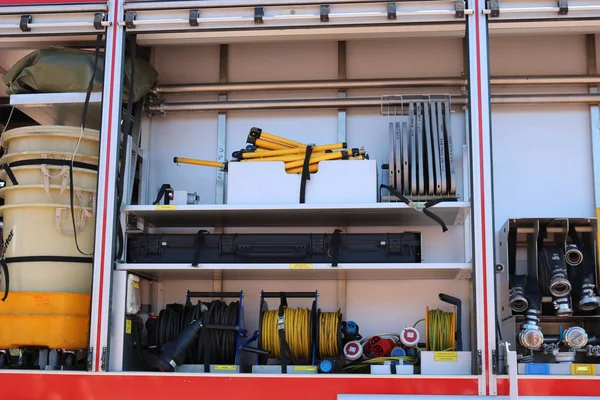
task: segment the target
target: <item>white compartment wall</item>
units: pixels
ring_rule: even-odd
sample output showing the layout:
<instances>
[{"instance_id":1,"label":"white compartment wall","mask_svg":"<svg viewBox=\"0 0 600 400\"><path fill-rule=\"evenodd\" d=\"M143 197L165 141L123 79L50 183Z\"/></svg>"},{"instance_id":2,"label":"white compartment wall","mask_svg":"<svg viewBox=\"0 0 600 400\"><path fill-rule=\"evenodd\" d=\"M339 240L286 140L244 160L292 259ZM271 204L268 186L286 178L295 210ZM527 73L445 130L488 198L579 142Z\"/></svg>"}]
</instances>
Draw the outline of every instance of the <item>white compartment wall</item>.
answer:
<instances>
[{"instance_id":1,"label":"white compartment wall","mask_svg":"<svg viewBox=\"0 0 600 400\"><path fill-rule=\"evenodd\" d=\"M535 217L594 217L594 186L592 166L590 111L589 105L556 104L552 105L524 105L520 106L494 105L492 111L493 166L495 226L497 232L508 218ZM558 36L496 37L490 38L490 67L492 76L521 75L568 75L587 74L586 62L585 39L584 35L562 35ZM587 87L558 85L528 88L529 92L587 92ZM503 88L494 89L495 94Z\"/></svg>"}]
</instances>

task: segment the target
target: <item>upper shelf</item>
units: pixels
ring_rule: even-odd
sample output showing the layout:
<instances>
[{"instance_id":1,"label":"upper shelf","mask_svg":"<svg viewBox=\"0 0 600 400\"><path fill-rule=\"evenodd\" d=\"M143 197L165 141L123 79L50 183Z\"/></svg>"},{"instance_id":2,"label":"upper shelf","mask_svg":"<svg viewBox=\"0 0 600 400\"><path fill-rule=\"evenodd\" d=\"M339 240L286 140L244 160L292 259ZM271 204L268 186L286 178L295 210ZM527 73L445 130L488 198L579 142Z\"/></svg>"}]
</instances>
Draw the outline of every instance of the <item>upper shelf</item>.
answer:
<instances>
[{"instance_id":1,"label":"upper shelf","mask_svg":"<svg viewBox=\"0 0 600 400\"><path fill-rule=\"evenodd\" d=\"M33 46L56 44L66 45L78 43L93 43L96 35L103 33L105 28L111 25L106 18L108 13L107 2L83 0L76 1L71 0L59 1L52 2L47 0L43 1L50 4L27 4L35 2L31 0L14 1L15 5L0 6L0 47L19 47L24 45Z\"/></svg>"},{"instance_id":2,"label":"upper shelf","mask_svg":"<svg viewBox=\"0 0 600 400\"><path fill-rule=\"evenodd\" d=\"M139 44L203 43L210 42L227 43L245 41L321 38L333 39L340 38L392 37L405 35L416 36L465 36L465 16L472 14L473 10L466 8L464 1L449 0L405 1L401 2L342 0L333 0L322 2L311 0L269 1L251 0L225 1L206 1L157 1L130 2L125 5L125 14L119 25L127 27L127 33L136 34Z\"/></svg>"},{"instance_id":3,"label":"upper shelf","mask_svg":"<svg viewBox=\"0 0 600 400\"><path fill-rule=\"evenodd\" d=\"M366 204L326 204L256 205L252 206L226 205L138 206L134 205L124 206L121 211L132 214L157 227L195 227L228 226L236 227L255 226L265 227L280 226L388 226L433 225L437 223L420 212L402 203L370 203ZM470 210L469 202L445 202L429 208L448 225L461 225Z\"/></svg>"},{"instance_id":4,"label":"upper shelf","mask_svg":"<svg viewBox=\"0 0 600 400\"><path fill-rule=\"evenodd\" d=\"M10 105L14 106L42 125L56 125L79 126L81 123L86 93L44 93L40 94L22 94L10 96ZM100 129L101 119L101 105L102 93L98 92L93 92L90 97L86 125L87 128L96 129Z\"/></svg>"}]
</instances>

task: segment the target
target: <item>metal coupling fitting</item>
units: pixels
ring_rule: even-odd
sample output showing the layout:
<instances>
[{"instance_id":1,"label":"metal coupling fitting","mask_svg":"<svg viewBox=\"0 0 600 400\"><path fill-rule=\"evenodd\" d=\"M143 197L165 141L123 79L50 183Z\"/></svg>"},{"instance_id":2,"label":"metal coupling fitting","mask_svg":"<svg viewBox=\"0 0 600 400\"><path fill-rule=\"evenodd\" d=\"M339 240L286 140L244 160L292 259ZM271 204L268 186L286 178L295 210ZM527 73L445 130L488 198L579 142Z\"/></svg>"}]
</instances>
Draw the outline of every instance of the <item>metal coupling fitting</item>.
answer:
<instances>
[{"instance_id":1,"label":"metal coupling fitting","mask_svg":"<svg viewBox=\"0 0 600 400\"><path fill-rule=\"evenodd\" d=\"M536 310L532 310L528 310L526 315L526 319L521 325L521 331L519 334L519 343L524 347L533 350L539 349L542 345L544 341L544 337L542 332L538 324L540 312Z\"/></svg>"},{"instance_id":2,"label":"metal coupling fitting","mask_svg":"<svg viewBox=\"0 0 600 400\"><path fill-rule=\"evenodd\" d=\"M529 305L527 300L525 296L524 289L523 287L516 286L510 289L509 298L509 305L512 310L516 312L523 312L527 310Z\"/></svg>"},{"instance_id":3,"label":"metal coupling fitting","mask_svg":"<svg viewBox=\"0 0 600 400\"><path fill-rule=\"evenodd\" d=\"M555 270L552 276L552 278L549 286L549 290L551 294L555 297L563 297L568 295L571 291L571 284L568 279L566 275L560 270Z\"/></svg>"},{"instance_id":4,"label":"metal coupling fitting","mask_svg":"<svg viewBox=\"0 0 600 400\"><path fill-rule=\"evenodd\" d=\"M554 300L555 315L558 316L569 316L573 314L573 311L569 297L562 297Z\"/></svg>"},{"instance_id":5,"label":"metal coupling fitting","mask_svg":"<svg viewBox=\"0 0 600 400\"><path fill-rule=\"evenodd\" d=\"M588 342L588 335L584 329L578 326L574 326L569 328L563 332L563 341L567 347L575 349L579 349L585 347Z\"/></svg>"},{"instance_id":6,"label":"metal coupling fitting","mask_svg":"<svg viewBox=\"0 0 600 400\"><path fill-rule=\"evenodd\" d=\"M583 284L581 297L578 304L579 309L585 311L589 311L594 310L600 306L600 297L596 296L594 290L596 285L589 283Z\"/></svg>"},{"instance_id":7,"label":"metal coupling fitting","mask_svg":"<svg viewBox=\"0 0 600 400\"><path fill-rule=\"evenodd\" d=\"M583 260L583 255L582 253L575 244L572 244L567 246L565 253L565 261L568 265L573 267L581 264Z\"/></svg>"}]
</instances>

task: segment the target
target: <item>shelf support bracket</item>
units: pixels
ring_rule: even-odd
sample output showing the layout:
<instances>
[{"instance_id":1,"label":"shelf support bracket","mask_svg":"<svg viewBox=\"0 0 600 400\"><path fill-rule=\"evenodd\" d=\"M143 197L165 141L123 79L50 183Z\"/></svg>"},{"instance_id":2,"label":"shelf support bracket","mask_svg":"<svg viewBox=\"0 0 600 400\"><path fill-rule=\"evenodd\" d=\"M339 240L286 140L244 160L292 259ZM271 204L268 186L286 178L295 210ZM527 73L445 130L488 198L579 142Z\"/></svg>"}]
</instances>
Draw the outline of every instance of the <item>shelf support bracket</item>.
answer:
<instances>
[{"instance_id":1,"label":"shelf support bracket","mask_svg":"<svg viewBox=\"0 0 600 400\"><path fill-rule=\"evenodd\" d=\"M499 17L500 15L500 11L499 0L489 0L490 17L495 18Z\"/></svg>"},{"instance_id":2,"label":"shelf support bracket","mask_svg":"<svg viewBox=\"0 0 600 400\"><path fill-rule=\"evenodd\" d=\"M131 29L135 28L135 23L136 13L133 11L127 11L125 14L125 25L126 29Z\"/></svg>"},{"instance_id":3,"label":"shelf support bracket","mask_svg":"<svg viewBox=\"0 0 600 400\"><path fill-rule=\"evenodd\" d=\"M199 11L198 9L194 9L189 11L189 25L194 27L198 27L199 25Z\"/></svg>"},{"instance_id":4,"label":"shelf support bracket","mask_svg":"<svg viewBox=\"0 0 600 400\"><path fill-rule=\"evenodd\" d=\"M20 18L20 22L19 26L21 31L24 32L30 32L31 30L31 28L29 26L30 23L32 23L32 15L22 15Z\"/></svg>"},{"instance_id":5,"label":"shelf support bracket","mask_svg":"<svg viewBox=\"0 0 600 400\"><path fill-rule=\"evenodd\" d=\"M323 22L329 22L330 5L321 5L320 8L320 21Z\"/></svg>"},{"instance_id":6,"label":"shelf support bracket","mask_svg":"<svg viewBox=\"0 0 600 400\"><path fill-rule=\"evenodd\" d=\"M397 18L397 11L396 13L397 7L395 2L389 2L391 3L387 3L387 16L388 20L396 20Z\"/></svg>"},{"instance_id":7,"label":"shelf support bracket","mask_svg":"<svg viewBox=\"0 0 600 400\"><path fill-rule=\"evenodd\" d=\"M464 0L455 0L455 18L460 19L464 19L465 17L465 4Z\"/></svg>"},{"instance_id":8,"label":"shelf support bracket","mask_svg":"<svg viewBox=\"0 0 600 400\"><path fill-rule=\"evenodd\" d=\"M103 12L98 12L94 14L94 22L93 20L94 28L97 30L103 30L104 28L102 25L102 21L103 23L106 19L106 14Z\"/></svg>"},{"instance_id":9,"label":"shelf support bracket","mask_svg":"<svg viewBox=\"0 0 600 400\"><path fill-rule=\"evenodd\" d=\"M261 24L265 21L263 19L264 17L264 8L262 7L255 7L254 10L254 22L257 24Z\"/></svg>"},{"instance_id":10,"label":"shelf support bracket","mask_svg":"<svg viewBox=\"0 0 600 400\"><path fill-rule=\"evenodd\" d=\"M559 9L558 14L561 15L567 15L569 11L569 9L568 0L558 0L557 2Z\"/></svg>"}]
</instances>

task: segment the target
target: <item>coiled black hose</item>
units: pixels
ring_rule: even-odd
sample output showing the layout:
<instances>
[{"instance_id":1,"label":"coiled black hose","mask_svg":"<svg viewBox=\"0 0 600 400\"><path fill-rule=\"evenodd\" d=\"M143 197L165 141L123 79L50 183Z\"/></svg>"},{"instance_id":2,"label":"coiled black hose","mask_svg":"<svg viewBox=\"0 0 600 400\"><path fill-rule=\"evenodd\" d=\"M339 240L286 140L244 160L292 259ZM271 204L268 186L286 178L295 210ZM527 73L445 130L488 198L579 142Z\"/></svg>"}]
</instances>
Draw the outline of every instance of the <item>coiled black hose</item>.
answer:
<instances>
[{"instance_id":1,"label":"coiled black hose","mask_svg":"<svg viewBox=\"0 0 600 400\"><path fill-rule=\"evenodd\" d=\"M234 327L238 325L239 313L239 301L228 303L218 299L208 303L199 301L194 306L190 303L185 305L171 304L164 309L160 311L158 326L156 332L156 342L159 348L165 344L176 339L186 326L196 320L201 319L204 325L221 325ZM209 360L210 364L235 364L237 332L233 330L202 328L198 340L188 348L184 362L190 364L204 364L205 351L208 351Z\"/></svg>"}]
</instances>

